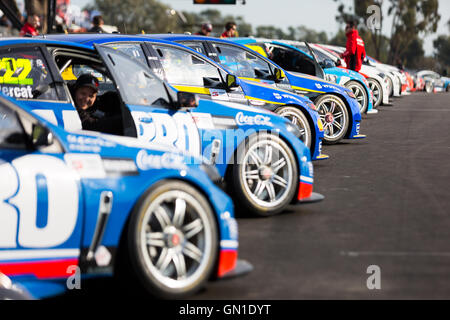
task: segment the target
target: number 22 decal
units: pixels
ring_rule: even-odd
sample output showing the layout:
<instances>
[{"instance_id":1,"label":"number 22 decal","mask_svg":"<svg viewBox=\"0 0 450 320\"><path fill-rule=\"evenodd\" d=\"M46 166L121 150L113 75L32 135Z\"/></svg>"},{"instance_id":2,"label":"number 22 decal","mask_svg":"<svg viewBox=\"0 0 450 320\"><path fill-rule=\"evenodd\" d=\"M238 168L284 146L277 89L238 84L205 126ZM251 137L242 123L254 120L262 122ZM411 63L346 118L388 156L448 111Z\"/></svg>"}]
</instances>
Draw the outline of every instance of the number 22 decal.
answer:
<instances>
[{"instance_id":1,"label":"number 22 decal","mask_svg":"<svg viewBox=\"0 0 450 320\"><path fill-rule=\"evenodd\" d=\"M60 245L67 241L72 234L77 221L78 213L79 191L76 183L77 179L75 172L71 171L61 159L44 155L27 155L16 159L9 163L0 164L0 176L2 180L0 187L0 248L14 248L18 246L30 248L37 248L52 247ZM43 225L38 226L38 221L44 219L38 219L38 216L46 216ZM38 212L38 208L43 211Z\"/></svg>"},{"instance_id":2,"label":"number 22 decal","mask_svg":"<svg viewBox=\"0 0 450 320\"><path fill-rule=\"evenodd\" d=\"M16 59L12 58L3 58L0 62L0 71L3 75L0 78L0 84L10 84L29 85L33 85L33 78L27 78L32 69L31 62L30 60L21 58Z\"/></svg>"}]
</instances>

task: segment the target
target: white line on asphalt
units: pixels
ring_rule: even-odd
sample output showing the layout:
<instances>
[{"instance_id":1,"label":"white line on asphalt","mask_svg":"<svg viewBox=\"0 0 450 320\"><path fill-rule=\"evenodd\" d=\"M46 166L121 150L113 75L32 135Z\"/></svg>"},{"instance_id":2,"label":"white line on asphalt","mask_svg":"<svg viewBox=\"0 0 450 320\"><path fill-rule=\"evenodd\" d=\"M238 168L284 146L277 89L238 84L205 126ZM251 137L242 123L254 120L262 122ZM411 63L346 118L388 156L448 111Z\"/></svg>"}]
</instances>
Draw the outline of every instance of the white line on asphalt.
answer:
<instances>
[{"instance_id":1,"label":"white line on asphalt","mask_svg":"<svg viewBox=\"0 0 450 320\"><path fill-rule=\"evenodd\" d=\"M365 256L396 256L400 257L405 256L425 256L446 257L450 257L450 252L399 252L391 251L393 252L385 251L376 251L372 252L368 251L342 251L341 250L340 255L352 257Z\"/></svg>"}]
</instances>

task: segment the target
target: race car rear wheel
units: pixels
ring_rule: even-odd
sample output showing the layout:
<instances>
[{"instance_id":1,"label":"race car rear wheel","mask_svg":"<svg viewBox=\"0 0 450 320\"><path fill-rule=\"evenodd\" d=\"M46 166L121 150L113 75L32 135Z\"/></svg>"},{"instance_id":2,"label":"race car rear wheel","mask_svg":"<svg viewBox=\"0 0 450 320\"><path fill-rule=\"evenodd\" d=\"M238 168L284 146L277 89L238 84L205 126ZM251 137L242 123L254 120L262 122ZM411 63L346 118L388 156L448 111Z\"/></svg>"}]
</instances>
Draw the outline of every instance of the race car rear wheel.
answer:
<instances>
[{"instance_id":1,"label":"race car rear wheel","mask_svg":"<svg viewBox=\"0 0 450 320\"><path fill-rule=\"evenodd\" d=\"M250 212L254 215L261 216L269 216L274 215L282 211L291 201L297 189L298 181L298 170L294 153L284 140L272 133L259 133L250 137L239 146L236 155L235 163L232 168L232 181L229 190L233 195L236 202L236 209L241 212Z\"/></svg>"},{"instance_id":2,"label":"race car rear wheel","mask_svg":"<svg viewBox=\"0 0 450 320\"><path fill-rule=\"evenodd\" d=\"M319 97L315 102L321 120L324 125L324 143L332 144L336 143L342 139L346 133L348 129L350 120L348 114L347 107L343 101L338 97L334 95L326 94Z\"/></svg>"},{"instance_id":3,"label":"race car rear wheel","mask_svg":"<svg viewBox=\"0 0 450 320\"><path fill-rule=\"evenodd\" d=\"M309 148L311 148L312 138L311 132L311 128L308 120L301 110L297 108L289 106L284 106L274 110L277 114L288 119L292 123L297 126L302 134L300 138L305 145Z\"/></svg>"},{"instance_id":4,"label":"race car rear wheel","mask_svg":"<svg viewBox=\"0 0 450 320\"><path fill-rule=\"evenodd\" d=\"M173 299L185 297L201 289L213 270L218 252L218 232L213 210L204 195L185 182L173 181L161 181L151 188L134 209L130 221L128 231L128 247L130 255L131 264L139 280L147 291L156 297Z\"/></svg>"},{"instance_id":5,"label":"race car rear wheel","mask_svg":"<svg viewBox=\"0 0 450 320\"><path fill-rule=\"evenodd\" d=\"M365 113L368 107L368 103L369 99L368 100L368 95L363 85L362 86L359 82L353 81L349 81L346 85L347 88L353 91L358 102L360 110L361 113Z\"/></svg>"},{"instance_id":6,"label":"race car rear wheel","mask_svg":"<svg viewBox=\"0 0 450 320\"><path fill-rule=\"evenodd\" d=\"M372 90L374 98L373 106L376 108L380 105L383 99L383 93L381 85L377 80L371 78L367 79L367 80L369 84L369 88Z\"/></svg>"}]
</instances>

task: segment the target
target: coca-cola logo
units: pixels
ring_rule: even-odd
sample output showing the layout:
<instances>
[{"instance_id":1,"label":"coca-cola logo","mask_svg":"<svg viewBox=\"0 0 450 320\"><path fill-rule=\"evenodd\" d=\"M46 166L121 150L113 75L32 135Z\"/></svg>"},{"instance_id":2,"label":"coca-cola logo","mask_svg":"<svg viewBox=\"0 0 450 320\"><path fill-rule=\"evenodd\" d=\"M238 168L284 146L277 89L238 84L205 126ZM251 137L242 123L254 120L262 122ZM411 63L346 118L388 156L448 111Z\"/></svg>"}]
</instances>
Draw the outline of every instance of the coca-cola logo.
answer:
<instances>
[{"instance_id":1,"label":"coca-cola logo","mask_svg":"<svg viewBox=\"0 0 450 320\"><path fill-rule=\"evenodd\" d=\"M168 169L186 169L186 165L184 161L184 157L182 155L174 153L165 153L161 155L148 154L146 150L141 150L138 154L136 159L136 163L138 167L142 170L155 169L159 169L163 168Z\"/></svg>"},{"instance_id":2,"label":"coca-cola logo","mask_svg":"<svg viewBox=\"0 0 450 320\"><path fill-rule=\"evenodd\" d=\"M268 126L272 126L272 124L269 117L261 115L256 115L252 116L244 115L243 112L239 112L238 114L237 112L235 119L237 124L240 125L255 125Z\"/></svg>"}]
</instances>

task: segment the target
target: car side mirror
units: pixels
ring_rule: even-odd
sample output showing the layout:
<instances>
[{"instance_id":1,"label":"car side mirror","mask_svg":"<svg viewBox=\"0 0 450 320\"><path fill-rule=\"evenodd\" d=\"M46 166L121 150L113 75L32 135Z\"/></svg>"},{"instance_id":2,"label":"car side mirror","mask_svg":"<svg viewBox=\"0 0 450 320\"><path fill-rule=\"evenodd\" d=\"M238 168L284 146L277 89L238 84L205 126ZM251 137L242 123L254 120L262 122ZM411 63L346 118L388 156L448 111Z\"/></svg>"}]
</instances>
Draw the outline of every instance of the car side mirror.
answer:
<instances>
[{"instance_id":1,"label":"car side mirror","mask_svg":"<svg viewBox=\"0 0 450 320\"><path fill-rule=\"evenodd\" d=\"M330 59L326 59L322 61L321 60L320 66L324 69L328 68L332 68L335 67L335 63Z\"/></svg>"},{"instance_id":2,"label":"car side mirror","mask_svg":"<svg viewBox=\"0 0 450 320\"><path fill-rule=\"evenodd\" d=\"M178 92L177 93L177 102L178 100L177 107L180 108L194 108L198 107L199 103L199 98L196 94L189 92L184 92L180 91Z\"/></svg>"},{"instance_id":3,"label":"car side mirror","mask_svg":"<svg viewBox=\"0 0 450 320\"><path fill-rule=\"evenodd\" d=\"M239 87L239 85L238 80L236 76L231 74L227 74L226 79L226 83L227 89L230 89Z\"/></svg>"},{"instance_id":4,"label":"car side mirror","mask_svg":"<svg viewBox=\"0 0 450 320\"><path fill-rule=\"evenodd\" d=\"M54 137L52 133L47 128L42 126L38 124L33 124L32 130L31 141L33 146L37 148L38 147L43 147L52 145L54 141Z\"/></svg>"},{"instance_id":5,"label":"car side mirror","mask_svg":"<svg viewBox=\"0 0 450 320\"><path fill-rule=\"evenodd\" d=\"M275 81L278 82L279 82L285 79L286 77L285 72L281 69L277 68L276 67L274 71L275 77Z\"/></svg>"}]
</instances>

